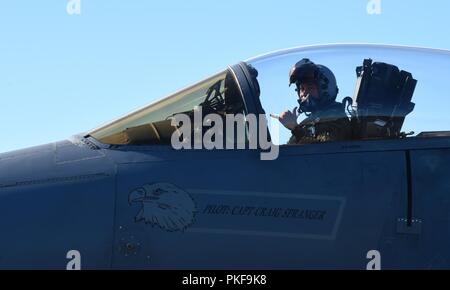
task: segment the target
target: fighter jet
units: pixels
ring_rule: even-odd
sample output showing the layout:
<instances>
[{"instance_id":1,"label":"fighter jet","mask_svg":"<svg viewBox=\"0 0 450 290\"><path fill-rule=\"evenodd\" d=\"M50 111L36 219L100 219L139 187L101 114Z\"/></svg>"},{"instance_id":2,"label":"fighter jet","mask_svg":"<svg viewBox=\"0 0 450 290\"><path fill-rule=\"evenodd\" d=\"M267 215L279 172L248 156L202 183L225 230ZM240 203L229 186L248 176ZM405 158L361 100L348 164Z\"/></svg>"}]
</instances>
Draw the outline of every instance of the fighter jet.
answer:
<instances>
[{"instance_id":1,"label":"fighter jet","mask_svg":"<svg viewBox=\"0 0 450 290\"><path fill-rule=\"evenodd\" d=\"M230 66L206 79L131 113L99 127L56 143L0 154L0 269L369 269L450 269L450 122L448 108L450 104L450 50L379 45L343 44L300 47L273 52ZM352 134L348 139L300 144L288 144L293 133L277 121L282 112L298 107L298 96L288 79L291 67L303 59L325 66L334 74L339 92L336 98L347 118ZM278 150L274 158L264 160L261 155L271 149L257 136L265 136L267 142ZM197 146L214 127L209 139L215 146ZM312 116L299 112L298 122ZM233 124L226 123L228 115L236 117ZM186 117L177 123L177 115Z\"/></svg>"}]
</instances>

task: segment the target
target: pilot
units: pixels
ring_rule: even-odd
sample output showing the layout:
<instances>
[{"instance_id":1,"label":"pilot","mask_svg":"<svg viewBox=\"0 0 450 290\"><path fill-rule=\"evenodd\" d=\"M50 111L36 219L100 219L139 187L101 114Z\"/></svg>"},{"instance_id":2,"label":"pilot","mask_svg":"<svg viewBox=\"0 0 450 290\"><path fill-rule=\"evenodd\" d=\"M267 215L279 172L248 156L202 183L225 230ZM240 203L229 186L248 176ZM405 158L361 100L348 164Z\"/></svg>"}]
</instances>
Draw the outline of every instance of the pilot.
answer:
<instances>
[{"instance_id":1,"label":"pilot","mask_svg":"<svg viewBox=\"0 0 450 290\"><path fill-rule=\"evenodd\" d=\"M336 79L332 71L325 66L316 64L308 59L304 58L293 66L289 74L290 82L289 86L295 83L298 99L299 107L295 107L292 111L286 111L280 114L278 119L287 129L291 130L292 135L288 143L289 145L315 143L319 142L347 140L351 138L351 125L349 119L346 115L344 105L335 101L338 93L338 88L336 83ZM303 121L298 124L297 119L301 113L305 113L306 117Z\"/></svg>"}]
</instances>

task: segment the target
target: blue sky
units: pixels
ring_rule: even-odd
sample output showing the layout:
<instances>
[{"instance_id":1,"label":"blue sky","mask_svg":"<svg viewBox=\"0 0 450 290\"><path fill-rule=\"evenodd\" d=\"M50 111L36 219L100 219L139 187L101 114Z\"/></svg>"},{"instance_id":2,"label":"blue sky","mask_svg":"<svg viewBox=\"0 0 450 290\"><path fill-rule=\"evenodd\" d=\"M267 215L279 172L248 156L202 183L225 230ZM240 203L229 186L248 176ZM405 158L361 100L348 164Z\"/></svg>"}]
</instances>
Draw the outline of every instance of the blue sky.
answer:
<instances>
[{"instance_id":1,"label":"blue sky","mask_svg":"<svg viewBox=\"0 0 450 290\"><path fill-rule=\"evenodd\" d=\"M193 0L185 1L155 1L81 0L81 15L69 15L66 11L68 0L42 0L38 1L2 0L0 4L0 128L2 132L0 152L66 139L74 134L86 131L190 84L237 62L265 52L295 46L328 43L355 42L409 45L450 49L450 39L448 35L450 4L449 0L381 0L381 15L368 15L366 7L369 0L300 0L290 1L278 0L240 1L236 0L220 1Z\"/></svg>"}]
</instances>

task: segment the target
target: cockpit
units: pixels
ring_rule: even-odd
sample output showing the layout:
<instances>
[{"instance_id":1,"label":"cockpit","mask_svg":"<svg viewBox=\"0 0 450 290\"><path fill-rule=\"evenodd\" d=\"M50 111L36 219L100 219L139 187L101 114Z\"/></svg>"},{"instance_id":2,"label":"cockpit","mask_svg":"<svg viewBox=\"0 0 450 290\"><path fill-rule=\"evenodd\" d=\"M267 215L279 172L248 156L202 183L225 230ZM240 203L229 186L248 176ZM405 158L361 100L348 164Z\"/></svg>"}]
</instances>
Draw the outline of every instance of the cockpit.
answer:
<instances>
[{"instance_id":1,"label":"cockpit","mask_svg":"<svg viewBox=\"0 0 450 290\"><path fill-rule=\"evenodd\" d=\"M283 127L276 126L279 121L272 117L296 107L298 98L294 89L289 86L289 71L293 64L306 57L317 63L324 64L334 73L339 89L336 102L341 103L351 126L352 135L347 141L361 140L442 137L450 137L447 107L450 103L450 91L447 85L450 74L450 51L403 47L372 45L325 45L285 50L254 58L234 66L196 84L90 132L89 135L103 143L117 145L170 145L172 135L179 127L173 125L172 118L178 114L186 114L193 123L195 108L201 107L203 116L214 114L225 120L225 116L240 114L246 116L250 114L264 115L267 121L267 126L272 142L277 145L284 145L290 139L292 132ZM299 123L309 116L299 115Z\"/></svg>"},{"instance_id":2,"label":"cockpit","mask_svg":"<svg viewBox=\"0 0 450 290\"><path fill-rule=\"evenodd\" d=\"M288 84L288 73L293 64L306 57L314 62L326 65L336 76L339 93L335 101L342 103L348 116L352 121L352 141L391 138L400 139L418 137L450 136L448 132L450 122L446 108L450 102L450 90L445 86L450 76L450 52L444 50L376 45L352 45L332 45L305 47L281 51L253 58L246 62L258 70L258 79L261 89L260 102L268 116L292 109L298 105L296 93ZM278 145L286 144L292 132L280 127L278 137Z\"/></svg>"}]
</instances>

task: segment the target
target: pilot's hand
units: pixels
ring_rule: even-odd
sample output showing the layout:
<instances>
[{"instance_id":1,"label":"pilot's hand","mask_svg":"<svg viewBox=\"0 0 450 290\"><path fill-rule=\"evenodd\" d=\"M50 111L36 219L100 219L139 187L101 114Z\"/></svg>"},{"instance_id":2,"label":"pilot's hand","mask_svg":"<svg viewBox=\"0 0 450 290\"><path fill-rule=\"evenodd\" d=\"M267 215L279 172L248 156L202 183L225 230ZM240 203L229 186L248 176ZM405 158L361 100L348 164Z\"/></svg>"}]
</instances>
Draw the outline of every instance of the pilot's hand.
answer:
<instances>
[{"instance_id":1,"label":"pilot's hand","mask_svg":"<svg viewBox=\"0 0 450 290\"><path fill-rule=\"evenodd\" d=\"M287 129L292 130L297 126L297 120L299 115L297 109L297 107L296 107L291 111L289 111L289 110L282 113L280 115L278 119Z\"/></svg>"}]
</instances>

